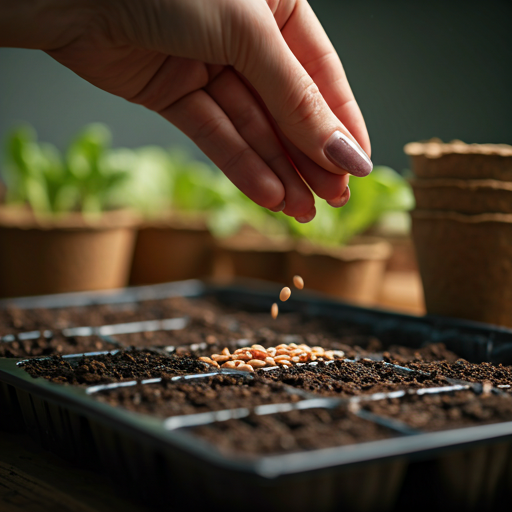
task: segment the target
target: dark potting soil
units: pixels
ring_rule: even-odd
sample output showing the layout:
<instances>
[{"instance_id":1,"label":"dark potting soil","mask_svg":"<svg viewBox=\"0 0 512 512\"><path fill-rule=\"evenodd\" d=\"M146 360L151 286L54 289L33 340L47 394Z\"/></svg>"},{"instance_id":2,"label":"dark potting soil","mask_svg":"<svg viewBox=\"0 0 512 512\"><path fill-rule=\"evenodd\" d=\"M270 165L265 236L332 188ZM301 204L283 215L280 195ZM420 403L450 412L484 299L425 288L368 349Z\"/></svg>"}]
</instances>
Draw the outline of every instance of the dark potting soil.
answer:
<instances>
[{"instance_id":1,"label":"dark potting soil","mask_svg":"<svg viewBox=\"0 0 512 512\"><path fill-rule=\"evenodd\" d=\"M263 378L281 382L288 385L310 392L324 396L344 396L368 394L406 389L414 389L450 385L444 376L437 374L432 376L415 372L401 371L384 362L367 360L352 362L344 360L336 360L328 364L320 362L316 365L295 366L266 371L257 369L258 374Z\"/></svg>"},{"instance_id":2,"label":"dark potting soil","mask_svg":"<svg viewBox=\"0 0 512 512\"><path fill-rule=\"evenodd\" d=\"M394 437L394 433L385 428L362 419L343 408L332 409L319 409L297 410L284 413L260 416L253 414L245 418L228 420L190 429L193 433L210 442L222 452L252 455L272 454L334 447Z\"/></svg>"},{"instance_id":3,"label":"dark potting soil","mask_svg":"<svg viewBox=\"0 0 512 512\"><path fill-rule=\"evenodd\" d=\"M420 396L414 395L409 395L396 399L381 400L364 404L364 408L376 414L399 420L414 428L425 431L434 431L457 428L500 422L512 421L512 398L507 395L484 394L478 395L469 390L450 393L428 394Z\"/></svg>"},{"instance_id":4,"label":"dark potting soil","mask_svg":"<svg viewBox=\"0 0 512 512\"><path fill-rule=\"evenodd\" d=\"M187 356L163 355L147 351L128 351L124 350L113 354L82 357L75 360L64 359L59 356L54 356L44 359L35 359L21 363L25 370L33 377L41 377L58 384L87 385L101 384L127 380L141 380L155 377L184 375L204 372L208 370L207 365L197 360Z\"/></svg>"},{"instance_id":5,"label":"dark potting soil","mask_svg":"<svg viewBox=\"0 0 512 512\"><path fill-rule=\"evenodd\" d=\"M50 339L40 336L39 338L31 340L18 340L6 342L0 342L0 357L23 357L46 356L53 355L58 353L63 355L72 354L79 354L89 352L117 350L119 346L104 340L96 336L88 336L72 337L56 336Z\"/></svg>"},{"instance_id":6,"label":"dark potting soil","mask_svg":"<svg viewBox=\"0 0 512 512\"><path fill-rule=\"evenodd\" d=\"M220 375L208 377L174 381L164 378L161 383L149 384L139 384L133 386L101 391L92 396L115 407L122 407L136 412L149 414L164 418L177 415L192 414L219 410L250 407L263 404L296 402L302 398L296 394L287 392L283 385L275 382L265 382L260 379L235 375Z\"/></svg>"},{"instance_id":7,"label":"dark potting soil","mask_svg":"<svg viewBox=\"0 0 512 512\"><path fill-rule=\"evenodd\" d=\"M512 386L512 366L495 365L485 362L477 364L471 363L463 359L459 359L454 362L441 361L427 362L411 362L403 364L414 369L439 375L443 375L452 378L472 382L483 382L487 381L496 387L504 387L505 390L510 389L508 386Z\"/></svg>"}]
</instances>

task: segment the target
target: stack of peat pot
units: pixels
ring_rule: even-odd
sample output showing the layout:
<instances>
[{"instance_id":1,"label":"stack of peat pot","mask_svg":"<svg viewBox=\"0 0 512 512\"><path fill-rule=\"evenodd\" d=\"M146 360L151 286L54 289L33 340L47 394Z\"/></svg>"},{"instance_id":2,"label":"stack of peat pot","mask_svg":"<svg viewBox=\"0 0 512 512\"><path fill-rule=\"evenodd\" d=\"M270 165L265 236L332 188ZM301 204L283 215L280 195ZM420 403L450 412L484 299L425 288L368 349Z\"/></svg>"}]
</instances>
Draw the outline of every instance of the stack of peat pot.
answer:
<instances>
[{"instance_id":1,"label":"stack of peat pot","mask_svg":"<svg viewBox=\"0 0 512 512\"><path fill-rule=\"evenodd\" d=\"M424 289L426 307L429 314L457 317L512 327L512 145L466 144L460 141L444 144L437 139L426 142L416 142L405 145L405 152L410 156L415 177L412 181L416 202L416 210L412 212L412 232Z\"/></svg>"}]
</instances>

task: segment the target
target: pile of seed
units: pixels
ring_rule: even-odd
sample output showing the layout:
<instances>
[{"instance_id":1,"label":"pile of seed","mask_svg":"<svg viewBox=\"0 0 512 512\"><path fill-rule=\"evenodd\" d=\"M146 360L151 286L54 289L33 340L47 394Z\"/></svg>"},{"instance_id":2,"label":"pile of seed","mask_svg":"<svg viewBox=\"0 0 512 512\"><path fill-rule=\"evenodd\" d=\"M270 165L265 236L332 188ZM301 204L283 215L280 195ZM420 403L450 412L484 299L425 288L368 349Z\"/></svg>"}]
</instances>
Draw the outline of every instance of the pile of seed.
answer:
<instances>
[{"instance_id":1,"label":"pile of seed","mask_svg":"<svg viewBox=\"0 0 512 512\"><path fill-rule=\"evenodd\" d=\"M326 350L322 347L318 346L311 347L305 344L298 345L294 343L288 344L281 344L275 347L266 348L259 344L255 344L250 347L239 348L232 353L226 346L220 354L213 354L209 357L200 357L199 360L218 368L222 367L232 369L251 372L258 368L279 366L290 367L297 363L307 363L315 361L327 361L344 357L344 352L337 350Z\"/></svg>"}]
</instances>

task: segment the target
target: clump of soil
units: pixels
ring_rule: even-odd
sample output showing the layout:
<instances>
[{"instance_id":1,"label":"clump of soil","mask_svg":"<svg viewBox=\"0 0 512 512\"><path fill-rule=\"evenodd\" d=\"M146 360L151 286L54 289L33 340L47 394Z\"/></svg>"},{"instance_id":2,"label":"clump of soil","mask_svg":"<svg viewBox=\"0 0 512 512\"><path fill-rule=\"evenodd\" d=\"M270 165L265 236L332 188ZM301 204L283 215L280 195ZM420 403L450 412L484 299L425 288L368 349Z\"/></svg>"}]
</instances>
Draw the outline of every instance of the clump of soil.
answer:
<instances>
[{"instance_id":1,"label":"clump of soil","mask_svg":"<svg viewBox=\"0 0 512 512\"><path fill-rule=\"evenodd\" d=\"M121 351L114 354L110 354L82 357L77 360L64 359L58 355L45 359L36 359L25 362L21 365L34 378L41 377L55 383L77 385L93 385L128 380L140 380L157 377L182 375L207 372L207 365L193 358L173 355L168 356L146 351Z\"/></svg>"},{"instance_id":2,"label":"clump of soil","mask_svg":"<svg viewBox=\"0 0 512 512\"><path fill-rule=\"evenodd\" d=\"M471 382L482 382L487 381L491 382L493 386L508 386L512 385L512 366L495 365L485 362L477 364L471 363L463 359L459 359L454 362L445 361L423 362L412 362L405 364L410 368L438 375L443 375L455 379Z\"/></svg>"},{"instance_id":3,"label":"clump of soil","mask_svg":"<svg viewBox=\"0 0 512 512\"><path fill-rule=\"evenodd\" d=\"M49 339L41 336L39 338L30 340L18 340L0 343L0 357L20 357L18 358L28 357L47 356L55 354L80 354L88 352L106 351L119 349L118 345L108 342L97 336L69 337L59 336L55 336Z\"/></svg>"},{"instance_id":4,"label":"clump of soil","mask_svg":"<svg viewBox=\"0 0 512 512\"><path fill-rule=\"evenodd\" d=\"M163 418L178 415L192 414L219 410L250 407L264 404L296 402L301 398L292 392L287 392L283 385L275 382L265 382L260 379L234 375L219 375L208 377L174 381L164 378L161 383L151 384L140 384L133 386L101 391L92 396L115 407L120 406L132 411L154 415Z\"/></svg>"},{"instance_id":5,"label":"clump of soil","mask_svg":"<svg viewBox=\"0 0 512 512\"><path fill-rule=\"evenodd\" d=\"M363 360L356 362L352 362L344 360L336 360L329 364L320 362L316 365L295 366L266 371L260 370L256 372L264 378L270 379L317 394L325 396L345 396L367 394L407 389L414 389L426 387L445 386L449 384L445 377L437 374L433 376L416 372L401 371L388 364L379 361Z\"/></svg>"},{"instance_id":6,"label":"clump of soil","mask_svg":"<svg viewBox=\"0 0 512 512\"><path fill-rule=\"evenodd\" d=\"M284 413L260 416L253 414L245 418L215 423L190 429L196 435L210 442L223 452L253 455L272 454L334 447L393 437L397 435L385 428L362 419L343 408L331 409L296 410Z\"/></svg>"},{"instance_id":7,"label":"clump of soil","mask_svg":"<svg viewBox=\"0 0 512 512\"><path fill-rule=\"evenodd\" d=\"M394 418L403 422L414 428L425 431L434 431L472 426L507 421L512 421L512 398L506 395L484 394L478 395L471 391L459 391L451 393L427 394L422 396L414 395L407 395L399 399L387 399L364 404L364 408L378 415Z\"/></svg>"}]
</instances>

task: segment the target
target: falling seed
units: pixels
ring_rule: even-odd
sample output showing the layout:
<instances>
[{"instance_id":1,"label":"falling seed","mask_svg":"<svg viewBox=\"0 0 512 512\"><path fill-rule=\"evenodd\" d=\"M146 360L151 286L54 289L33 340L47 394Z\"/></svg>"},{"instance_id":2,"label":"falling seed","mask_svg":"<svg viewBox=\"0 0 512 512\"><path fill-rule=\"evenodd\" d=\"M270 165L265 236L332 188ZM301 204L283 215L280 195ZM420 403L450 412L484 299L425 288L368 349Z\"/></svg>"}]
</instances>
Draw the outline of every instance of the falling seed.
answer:
<instances>
[{"instance_id":1,"label":"falling seed","mask_svg":"<svg viewBox=\"0 0 512 512\"><path fill-rule=\"evenodd\" d=\"M279 296L280 300L284 302L285 301L289 299L291 295L291 291L290 288L286 287L284 287L281 291Z\"/></svg>"},{"instance_id":2,"label":"falling seed","mask_svg":"<svg viewBox=\"0 0 512 512\"><path fill-rule=\"evenodd\" d=\"M278 315L279 311L279 309L277 303L273 303L271 309L271 315L273 319L276 319Z\"/></svg>"},{"instance_id":3,"label":"falling seed","mask_svg":"<svg viewBox=\"0 0 512 512\"><path fill-rule=\"evenodd\" d=\"M293 282L295 287L298 289L303 289L304 287L304 281L302 277L298 275L295 275L293 278Z\"/></svg>"}]
</instances>

